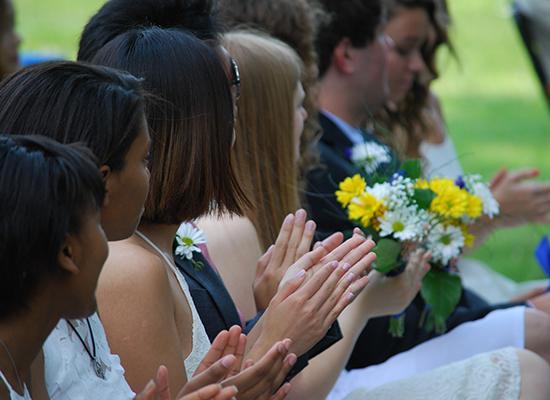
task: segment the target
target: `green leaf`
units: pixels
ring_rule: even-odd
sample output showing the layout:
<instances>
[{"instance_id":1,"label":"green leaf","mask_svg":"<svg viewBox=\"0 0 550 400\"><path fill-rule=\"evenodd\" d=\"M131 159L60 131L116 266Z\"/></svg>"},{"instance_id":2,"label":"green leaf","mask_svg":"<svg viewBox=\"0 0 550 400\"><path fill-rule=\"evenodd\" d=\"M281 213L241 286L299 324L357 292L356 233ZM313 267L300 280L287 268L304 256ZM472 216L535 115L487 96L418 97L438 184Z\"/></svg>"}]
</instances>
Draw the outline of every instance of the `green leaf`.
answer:
<instances>
[{"instance_id":1,"label":"green leaf","mask_svg":"<svg viewBox=\"0 0 550 400\"><path fill-rule=\"evenodd\" d=\"M422 177L422 170L421 161L418 159L413 159L405 161L400 168L405 172L405 176L410 178L413 179L418 179Z\"/></svg>"},{"instance_id":2,"label":"green leaf","mask_svg":"<svg viewBox=\"0 0 550 400\"><path fill-rule=\"evenodd\" d=\"M401 244L395 240L386 238L383 238L378 241L376 246L373 250L377 257L374 268L381 273L386 274L398 266L398 260L401 253Z\"/></svg>"},{"instance_id":3,"label":"green leaf","mask_svg":"<svg viewBox=\"0 0 550 400\"><path fill-rule=\"evenodd\" d=\"M433 200L436 196L436 194L430 189L415 189L414 192L413 199L416 203L420 209L428 210L430 207Z\"/></svg>"},{"instance_id":4,"label":"green leaf","mask_svg":"<svg viewBox=\"0 0 550 400\"><path fill-rule=\"evenodd\" d=\"M430 307L430 313L432 313L436 323L446 320L452 313L455 309L460 299L462 291L462 285L460 276L441 270L431 269L423 280L421 291L422 298Z\"/></svg>"}]
</instances>

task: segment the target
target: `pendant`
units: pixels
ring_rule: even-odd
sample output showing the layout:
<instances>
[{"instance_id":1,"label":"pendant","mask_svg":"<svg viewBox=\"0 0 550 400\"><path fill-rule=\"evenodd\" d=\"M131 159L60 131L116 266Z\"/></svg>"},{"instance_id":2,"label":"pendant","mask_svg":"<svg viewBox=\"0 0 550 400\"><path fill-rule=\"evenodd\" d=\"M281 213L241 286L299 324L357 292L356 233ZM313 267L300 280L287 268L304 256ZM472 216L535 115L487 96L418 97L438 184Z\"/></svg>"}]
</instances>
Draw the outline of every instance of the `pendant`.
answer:
<instances>
[{"instance_id":1,"label":"pendant","mask_svg":"<svg viewBox=\"0 0 550 400\"><path fill-rule=\"evenodd\" d=\"M106 370L107 366L99 359L95 359L93 360L92 361L92 365L96 376L103 380L106 380Z\"/></svg>"}]
</instances>

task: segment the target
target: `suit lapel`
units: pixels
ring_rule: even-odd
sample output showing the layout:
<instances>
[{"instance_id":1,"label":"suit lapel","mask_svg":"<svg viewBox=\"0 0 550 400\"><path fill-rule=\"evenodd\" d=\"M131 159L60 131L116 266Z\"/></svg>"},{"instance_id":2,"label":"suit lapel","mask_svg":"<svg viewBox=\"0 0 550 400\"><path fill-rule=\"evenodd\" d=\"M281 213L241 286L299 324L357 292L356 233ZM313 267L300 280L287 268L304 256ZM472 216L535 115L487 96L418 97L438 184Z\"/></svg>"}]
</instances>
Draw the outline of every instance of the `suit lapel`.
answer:
<instances>
[{"instance_id":1,"label":"suit lapel","mask_svg":"<svg viewBox=\"0 0 550 400\"><path fill-rule=\"evenodd\" d=\"M204 267L199 271L194 268L190 260L176 256L176 263L180 269L185 275L185 277L191 279L208 292L213 300L221 317L225 322L227 327L237 324L241 326L241 320L235 305L230 295L225 287L221 278L213 269L205 258L199 253L195 253L196 260L203 263Z\"/></svg>"}]
</instances>

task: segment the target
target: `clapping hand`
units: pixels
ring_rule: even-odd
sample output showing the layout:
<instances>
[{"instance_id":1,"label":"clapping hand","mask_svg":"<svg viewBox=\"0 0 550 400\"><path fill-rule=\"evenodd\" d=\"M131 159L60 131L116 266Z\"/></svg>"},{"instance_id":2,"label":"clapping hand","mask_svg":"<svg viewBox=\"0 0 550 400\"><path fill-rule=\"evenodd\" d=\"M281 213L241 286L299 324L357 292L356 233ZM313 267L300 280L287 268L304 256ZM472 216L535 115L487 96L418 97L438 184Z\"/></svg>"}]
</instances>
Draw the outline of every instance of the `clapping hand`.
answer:
<instances>
[{"instance_id":1,"label":"clapping hand","mask_svg":"<svg viewBox=\"0 0 550 400\"><path fill-rule=\"evenodd\" d=\"M276 241L260 259L257 264L256 275L254 283L254 294L256 307L260 310L265 310L278 289L280 282L290 266L310 250L316 227L315 221L306 221L307 215L303 209L299 209L295 215L291 214L287 215L283 223L279 234Z\"/></svg>"},{"instance_id":2,"label":"clapping hand","mask_svg":"<svg viewBox=\"0 0 550 400\"><path fill-rule=\"evenodd\" d=\"M368 279L365 275L370 269L372 263L375 259L375 253L370 253L375 243L359 235L355 235L342 244L342 234L337 234L311 252L307 253L289 268L277 293L272 299L261 320L261 334L249 354L261 354L266 343L271 343L281 337L290 337L294 343L292 350L297 354L303 354L324 336L329 327L339 315L367 285Z\"/></svg>"},{"instance_id":3,"label":"clapping hand","mask_svg":"<svg viewBox=\"0 0 550 400\"><path fill-rule=\"evenodd\" d=\"M502 226L511 227L526 223L550 223L550 183L547 182L543 183L531 181L540 174L537 170L533 169L509 172L503 169L494 177L491 183L491 190L500 207L500 213L497 217L496 223Z\"/></svg>"},{"instance_id":4,"label":"clapping hand","mask_svg":"<svg viewBox=\"0 0 550 400\"><path fill-rule=\"evenodd\" d=\"M291 344L289 339L275 343L269 351L256 363L248 359L241 370L244 352L246 345L246 336L242 334L240 327L234 326L228 331L223 331L216 337L210 349L192 377L177 395L175 400L227 400L237 398L241 400L263 399L276 400L284 399L290 389L290 384L281 385L286 375L296 361L296 356L288 351ZM136 396L134 400L172 400L168 382L168 375L166 367L160 366L155 380L150 381L144 390Z\"/></svg>"}]
</instances>

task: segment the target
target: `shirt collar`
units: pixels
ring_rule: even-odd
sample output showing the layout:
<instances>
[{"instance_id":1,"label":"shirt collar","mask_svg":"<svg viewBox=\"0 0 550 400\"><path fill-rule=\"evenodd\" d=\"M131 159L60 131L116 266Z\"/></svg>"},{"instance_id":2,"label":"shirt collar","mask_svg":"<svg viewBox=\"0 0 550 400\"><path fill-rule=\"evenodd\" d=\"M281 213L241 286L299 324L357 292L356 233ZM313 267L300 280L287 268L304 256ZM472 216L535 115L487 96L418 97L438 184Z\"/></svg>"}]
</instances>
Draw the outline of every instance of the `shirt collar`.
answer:
<instances>
[{"instance_id":1,"label":"shirt collar","mask_svg":"<svg viewBox=\"0 0 550 400\"><path fill-rule=\"evenodd\" d=\"M362 130L354 127L335 115L325 110L321 110L322 113L337 126L348 139L354 144L359 144L364 143L364 136Z\"/></svg>"}]
</instances>

